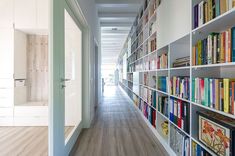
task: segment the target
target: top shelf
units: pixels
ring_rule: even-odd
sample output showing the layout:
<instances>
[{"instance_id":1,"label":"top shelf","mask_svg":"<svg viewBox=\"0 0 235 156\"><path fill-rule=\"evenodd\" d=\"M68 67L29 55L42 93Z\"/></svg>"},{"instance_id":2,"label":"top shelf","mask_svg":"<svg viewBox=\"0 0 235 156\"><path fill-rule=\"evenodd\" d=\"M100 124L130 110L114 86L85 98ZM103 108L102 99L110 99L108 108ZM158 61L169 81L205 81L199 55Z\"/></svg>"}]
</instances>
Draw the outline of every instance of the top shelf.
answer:
<instances>
[{"instance_id":1,"label":"top shelf","mask_svg":"<svg viewBox=\"0 0 235 156\"><path fill-rule=\"evenodd\" d=\"M220 32L232 27L235 26L235 8L232 9L221 15L202 25L192 30L192 33L193 41L197 42L196 41L203 38L207 36L212 32Z\"/></svg>"}]
</instances>

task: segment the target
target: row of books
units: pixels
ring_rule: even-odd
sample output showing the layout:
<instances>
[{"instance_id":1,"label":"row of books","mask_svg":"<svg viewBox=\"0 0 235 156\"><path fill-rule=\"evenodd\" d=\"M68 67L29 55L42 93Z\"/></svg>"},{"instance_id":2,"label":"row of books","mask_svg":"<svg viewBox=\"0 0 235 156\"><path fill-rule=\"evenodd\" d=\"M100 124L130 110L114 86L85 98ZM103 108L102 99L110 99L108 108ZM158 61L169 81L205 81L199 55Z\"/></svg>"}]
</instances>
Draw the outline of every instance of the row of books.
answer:
<instances>
[{"instance_id":1,"label":"row of books","mask_svg":"<svg viewBox=\"0 0 235 156\"><path fill-rule=\"evenodd\" d=\"M209 153L199 145L193 141L192 144L192 156L211 156L211 154Z\"/></svg>"},{"instance_id":2,"label":"row of books","mask_svg":"<svg viewBox=\"0 0 235 156\"><path fill-rule=\"evenodd\" d=\"M194 28L196 28L211 20L220 15L226 12L234 7L235 7L235 0L210 0L204 1L204 0L194 6L194 16L193 14L194 18Z\"/></svg>"},{"instance_id":3,"label":"row of books","mask_svg":"<svg viewBox=\"0 0 235 156\"><path fill-rule=\"evenodd\" d=\"M217 110L224 111L222 112L233 114L235 115L235 79L230 79L226 78L222 79L223 78L218 79L212 78L193 78L192 81L192 101L205 106L213 108Z\"/></svg>"},{"instance_id":4,"label":"row of books","mask_svg":"<svg viewBox=\"0 0 235 156\"><path fill-rule=\"evenodd\" d=\"M195 65L199 65L212 64L230 62L235 62L235 27L232 28L220 33L212 33L206 38L202 40L199 40L195 46L193 46L192 57L192 64Z\"/></svg>"},{"instance_id":5,"label":"row of books","mask_svg":"<svg viewBox=\"0 0 235 156\"><path fill-rule=\"evenodd\" d=\"M190 139L184 134L175 127L172 125L171 124L170 133L170 146L173 151L174 151L177 156L190 156Z\"/></svg>"},{"instance_id":6,"label":"row of books","mask_svg":"<svg viewBox=\"0 0 235 156\"><path fill-rule=\"evenodd\" d=\"M180 67L190 66L190 56L186 56L186 57L177 58L173 63L173 67L175 68Z\"/></svg>"},{"instance_id":7,"label":"row of books","mask_svg":"<svg viewBox=\"0 0 235 156\"><path fill-rule=\"evenodd\" d=\"M156 107L157 102L156 99L157 101L156 95L156 91L149 89L145 87L141 86L140 89L140 97L146 102L150 105L154 107L155 109Z\"/></svg>"},{"instance_id":8,"label":"row of books","mask_svg":"<svg viewBox=\"0 0 235 156\"><path fill-rule=\"evenodd\" d=\"M139 107L139 108L142 112L143 114L148 120L152 125L154 127L156 127L156 110L155 110L148 105L147 103L142 100L140 100Z\"/></svg>"},{"instance_id":9,"label":"row of books","mask_svg":"<svg viewBox=\"0 0 235 156\"><path fill-rule=\"evenodd\" d=\"M170 94L175 96L189 100L190 94L190 78L188 77L177 77L175 76L171 78L170 81L169 85L170 89Z\"/></svg>"},{"instance_id":10,"label":"row of books","mask_svg":"<svg viewBox=\"0 0 235 156\"><path fill-rule=\"evenodd\" d=\"M174 123L180 128L184 130L185 132L189 133L189 129L190 129L189 125L190 120L189 113L189 103L185 102L184 101L173 98L170 98L169 106L170 108L170 115L169 119Z\"/></svg>"},{"instance_id":11,"label":"row of books","mask_svg":"<svg viewBox=\"0 0 235 156\"><path fill-rule=\"evenodd\" d=\"M158 77L157 78L157 84L158 90L160 90L167 93L168 91L168 77L164 76L160 76Z\"/></svg>"},{"instance_id":12,"label":"row of books","mask_svg":"<svg viewBox=\"0 0 235 156\"><path fill-rule=\"evenodd\" d=\"M160 112L167 117L168 117L168 97L166 96L157 96L157 100L158 110Z\"/></svg>"},{"instance_id":13,"label":"row of books","mask_svg":"<svg viewBox=\"0 0 235 156\"><path fill-rule=\"evenodd\" d=\"M168 55L165 53L161 54L159 57L158 55L157 65L157 69L164 69L168 68Z\"/></svg>"}]
</instances>

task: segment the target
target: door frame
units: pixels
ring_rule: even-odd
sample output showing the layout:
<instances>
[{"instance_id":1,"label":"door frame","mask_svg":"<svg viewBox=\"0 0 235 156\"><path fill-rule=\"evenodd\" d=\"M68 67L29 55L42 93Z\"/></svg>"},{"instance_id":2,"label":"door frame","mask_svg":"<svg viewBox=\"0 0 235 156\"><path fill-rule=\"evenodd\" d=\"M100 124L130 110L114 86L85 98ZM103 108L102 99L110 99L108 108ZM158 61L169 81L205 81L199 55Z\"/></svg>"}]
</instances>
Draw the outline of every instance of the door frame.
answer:
<instances>
[{"instance_id":1,"label":"door frame","mask_svg":"<svg viewBox=\"0 0 235 156\"><path fill-rule=\"evenodd\" d=\"M61 156L68 155L75 143L83 127L89 127L91 121L90 116L90 107L89 90L90 86L89 81L89 68L90 64L89 60L90 54L90 39L91 33L86 20L78 3L76 0L50 0L50 5L49 44L50 53L49 56L49 87L50 91L49 100L49 126L48 134L49 132L48 150L49 156ZM81 122L71 135L68 140L65 141L64 131L65 115L64 96L63 98L64 92L61 88L61 79L65 73L60 70L65 67L61 62L65 48L64 43L64 10L65 8L82 32L82 120Z\"/></svg>"}]
</instances>

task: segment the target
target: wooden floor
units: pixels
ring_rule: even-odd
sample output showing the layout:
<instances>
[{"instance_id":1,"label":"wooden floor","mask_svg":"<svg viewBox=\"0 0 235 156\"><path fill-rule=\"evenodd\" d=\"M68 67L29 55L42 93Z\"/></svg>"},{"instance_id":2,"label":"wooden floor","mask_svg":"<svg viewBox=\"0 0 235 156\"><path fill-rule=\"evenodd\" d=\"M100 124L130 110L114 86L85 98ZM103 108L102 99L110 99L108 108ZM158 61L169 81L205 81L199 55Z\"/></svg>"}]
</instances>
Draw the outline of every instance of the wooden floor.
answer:
<instances>
[{"instance_id":1,"label":"wooden floor","mask_svg":"<svg viewBox=\"0 0 235 156\"><path fill-rule=\"evenodd\" d=\"M48 128L46 127L0 127L0 156L47 156L48 154ZM65 130L65 135L66 137L70 133L73 128L74 127L66 127Z\"/></svg>"},{"instance_id":2,"label":"wooden floor","mask_svg":"<svg viewBox=\"0 0 235 156\"><path fill-rule=\"evenodd\" d=\"M81 134L78 139L77 143L74 148L71 155L78 156L163 156L168 155L164 148L154 136L149 128L140 115L135 109L127 100L123 95L119 88L115 87L106 87L102 104L98 107L97 112L94 122L91 128L83 130Z\"/></svg>"}]
</instances>

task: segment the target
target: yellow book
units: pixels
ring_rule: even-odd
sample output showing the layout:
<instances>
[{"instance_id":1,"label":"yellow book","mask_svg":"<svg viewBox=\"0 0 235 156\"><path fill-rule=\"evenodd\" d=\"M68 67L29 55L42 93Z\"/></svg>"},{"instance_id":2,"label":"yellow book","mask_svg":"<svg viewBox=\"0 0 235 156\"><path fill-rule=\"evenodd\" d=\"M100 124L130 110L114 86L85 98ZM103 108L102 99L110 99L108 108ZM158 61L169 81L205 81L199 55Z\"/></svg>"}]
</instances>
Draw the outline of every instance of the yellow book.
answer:
<instances>
[{"instance_id":1,"label":"yellow book","mask_svg":"<svg viewBox=\"0 0 235 156\"><path fill-rule=\"evenodd\" d=\"M224 57L225 55L224 54L224 49L225 51L224 46L225 33L223 31L220 35L220 63L224 63L225 61Z\"/></svg>"},{"instance_id":2,"label":"yellow book","mask_svg":"<svg viewBox=\"0 0 235 156\"><path fill-rule=\"evenodd\" d=\"M229 103L230 105L229 100L229 79L223 79L224 91L224 112L229 113Z\"/></svg>"},{"instance_id":3,"label":"yellow book","mask_svg":"<svg viewBox=\"0 0 235 156\"><path fill-rule=\"evenodd\" d=\"M202 41L200 41L202 40L198 41L198 65L202 65Z\"/></svg>"}]
</instances>

